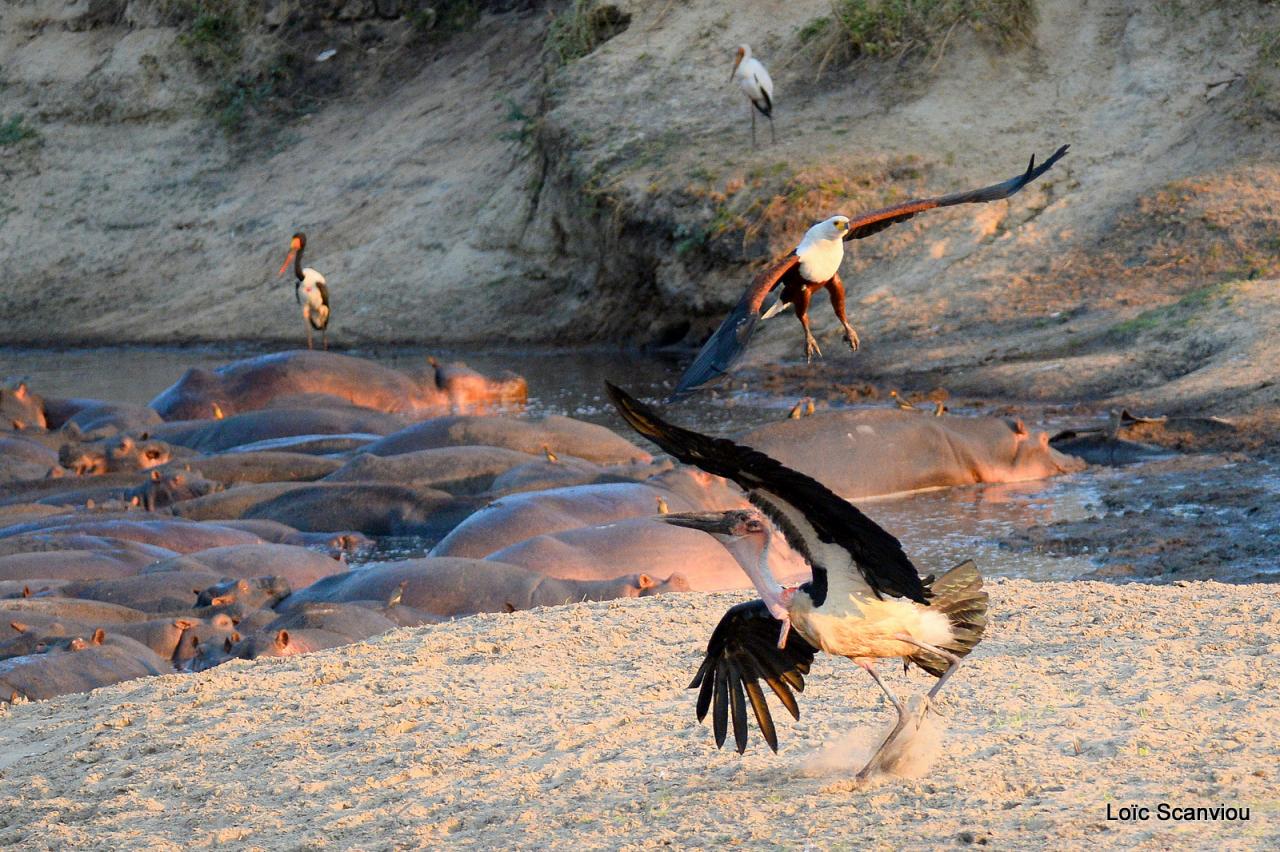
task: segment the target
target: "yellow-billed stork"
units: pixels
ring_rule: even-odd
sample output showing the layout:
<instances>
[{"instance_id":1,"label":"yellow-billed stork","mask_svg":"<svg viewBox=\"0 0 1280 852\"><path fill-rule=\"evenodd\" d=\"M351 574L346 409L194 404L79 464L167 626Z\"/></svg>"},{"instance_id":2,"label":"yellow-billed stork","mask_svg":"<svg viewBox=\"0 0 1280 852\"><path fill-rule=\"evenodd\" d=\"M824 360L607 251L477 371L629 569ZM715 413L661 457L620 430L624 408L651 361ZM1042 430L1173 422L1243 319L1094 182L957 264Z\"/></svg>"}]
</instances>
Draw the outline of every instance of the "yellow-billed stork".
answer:
<instances>
[{"instance_id":1,"label":"yellow-billed stork","mask_svg":"<svg viewBox=\"0 0 1280 852\"><path fill-rule=\"evenodd\" d=\"M748 98L750 103L749 110L752 122L752 146L756 148L756 119L755 115L757 110L769 120L772 143L776 143L772 114L773 110L773 86L770 76L761 62L753 57L749 46L745 44L738 46L730 81L735 82Z\"/></svg>"},{"instance_id":2,"label":"yellow-billed stork","mask_svg":"<svg viewBox=\"0 0 1280 852\"><path fill-rule=\"evenodd\" d=\"M1026 171L1012 179L976 190L908 201L852 217L833 216L812 226L792 252L756 276L730 314L717 329L679 380L674 396L679 396L707 385L724 376L741 357L758 321L771 317L793 305L804 331L807 361L822 354L809 326L808 311L811 299L820 289L827 289L834 312L844 328L844 338L852 350L858 350L859 340L845 314L845 289L837 273L844 256L844 242L866 238L928 210L962 204L983 203L1008 198L1049 170L1070 148L1065 144L1038 167L1033 156Z\"/></svg>"},{"instance_id":3,"label":"yellow-billed stork","mask_svg":"<svg viewBox=\"0 0 1280 852\"><path fill-rule=\"evenodd\" d=\"M873 667L875 660L897 658L939 678L924 700L922 712L981 639L987 622L988 597L976 566L969 560L935 579L921 577L896 538L822 484L753 449L671 425L617 387L607 383L608 392L621 416L635 429L677 459L738 483L756 509L668 514L659 520L713 534L724 544L750 578L762 598L730 607L712 634L705 657L689 688L699 688L696 710L700 722L711 709L716 745L723 747L731 717L737 750L742 754L748 742L748 699L764 739L777 752L776 730L759 681L763 680L795 719L800 717L793 691L800 692L817 651L849 658L868 672L898 712L897 724L858 776L863 779L878 768L886 750L910 720L905 706L883 683ZM811 566L813 579L797 587L784 588L774 578L767 563L773 534L769 521Z\"/></svg>"},{"instance_id":4,"label":"yellow-billed stork","mask_svg":"<svg viewBox=\"0 0 1280 852\"><path fill-rule=\"evenodd\" d=\"M302 305L302 316L306 325L308 350L313 348L312 329L321 331L323 348L327 350L327 327L330 317L330 299L326 281L323 275L313 268L302 266L302 260L306 245L306 235L300 232L294 234L291 240L290 250L276 277L282 276L292 261L296 278L295 297L298 303Z\"/></svg>"}]
</instances>

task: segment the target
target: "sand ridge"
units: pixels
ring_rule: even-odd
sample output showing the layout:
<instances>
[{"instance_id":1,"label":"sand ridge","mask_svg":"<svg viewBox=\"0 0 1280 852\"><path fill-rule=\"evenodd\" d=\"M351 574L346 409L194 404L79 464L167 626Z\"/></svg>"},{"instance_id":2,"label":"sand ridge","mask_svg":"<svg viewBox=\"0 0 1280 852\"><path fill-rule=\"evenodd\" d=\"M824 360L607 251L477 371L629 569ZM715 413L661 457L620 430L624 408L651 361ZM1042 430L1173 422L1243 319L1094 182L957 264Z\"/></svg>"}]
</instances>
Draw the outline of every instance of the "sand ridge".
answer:
<instances>
[{"instance_id":1,"label":"sand ridge","mask_svg":"<svg viewBox=\"0 0 1280 852\"><path fill-rule=\"evenodd\" d=\"M478 616L431 627L398 630L371 641L302 657L227 664L200 675L153 678L7 710L0 723L0 844L42 848L400 849L452 845L517 848L616 848L654 845L925 848L976 842L998 848L1054 846L1258 848L1280 841L1276 776L1280 746L1280 699L1270 679L1280 653L1280 606L1272 587L1195 582L1163 586L999 580L990 581L995 617L989 636L942 695L947 736L932 772L921 780L886 779L868 789L855 789L848 771L807 778L801 770L825 744L873 738L891 714L867 677L847 661L819 658L801 701L801 721L780 721L781 754L773 756L754 732L746 757L715 750L709 729L696 723L688 684L714 623L743 593L687 594ZM1233 823L1108 822L1106 806L1159 804L1249 807L1250 821ZM929 683L914 673L910 687L886 664L887 681L905 694Z\"/></svg>"}]
</instances>

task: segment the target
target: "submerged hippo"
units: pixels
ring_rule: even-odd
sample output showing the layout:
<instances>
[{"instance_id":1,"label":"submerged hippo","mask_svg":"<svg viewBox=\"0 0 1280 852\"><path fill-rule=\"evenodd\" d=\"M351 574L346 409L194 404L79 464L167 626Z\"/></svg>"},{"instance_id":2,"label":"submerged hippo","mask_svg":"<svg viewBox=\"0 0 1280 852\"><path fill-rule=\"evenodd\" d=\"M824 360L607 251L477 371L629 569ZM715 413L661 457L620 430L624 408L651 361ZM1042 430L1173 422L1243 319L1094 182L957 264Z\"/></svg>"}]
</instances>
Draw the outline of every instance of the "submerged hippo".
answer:
<instances>
[{"instance_id":1,"label":"submerged hippo","mask_svg":"<svg viewBox=\"0 0 1280 852\"><path fill-rule=\"evenodd\" d=\"M441 417L415 424L365 447L363 451L378 456L388 456L421 450L454 446L487 446L504 448L531 455L553 454L573 456L601 464L646 463L653 459L650 455L604 427L562 416L550 416L534 421L503 417L450 416Z\"/></svg>"},{"instance_id":2,"label":"submerged hippo","mask_svg":"<svg viewBox=\"0 0 1280 852\"><path fill-rule=\"evenodd\" d=\"M438 539L446 534L482 505L475 498L457 497L438 490L387 483L323 483L304 484L267 501L255 504L243 513L242 518L273 520L306 532L330 532L354 530L369 536L392 535L414 535Z\"/></svg>"},{"instance_id":3,"label":"submerged hippo","mask_svg":"<svg viewBox=\"0 0 1280 852\"><path fill-rule=\"evenodd\" d=\"M173 457L173 449L161 440L135 438L128 435L119 435L88 442L65 444L59 452L59 459L62 466L81 476L96 475L125 471L147 470L169 462Z\"/></svg>"},{"instance_id":4,"label":"submerged hippo","mask_svg":"<svg viewBox=\"0 0 1280 852\"><path fill-rule=\"evenodd\" d=\"M210 523L197 523L179 519L159 518L137 519L130 517L99 517L94 513L79 512L56 515L0 528L0 541L6 538L40 532L72 533L133 541L164 548L175 553L187 553L225 545L261 543L261 539L251 533Z\"/></svg>"},{"instance_id":5,"label":"submerged hippo","mask_svg":"<svg viewBox=\"0 0 1280 852\"><path fill-rule=\"evenodd\" d=\"M421 450L384 457L365 453L358 455L341 468L325 477L326 482L368 482L385 481L436 488L456 495L481 493L489 490L498 475L510 469L534 461L534 456L503 448L484 446L461 446Z\"/></svg>"},{"instance_id":6,"label":"submerged hippo","mask_svg":"<svg viewBox=\"0 0 1280 852\"><path fill-rule=\"evenodd\" d=\"M29 389L26 382L9 382L0 386L0 430L24 431L29 429L40 430L47 428L48 423L44 411L44 401Z\"/></svg>"},{"instance_id":7,"label":"submerged hippo","mask_svg":"<svg viewBox=\"0 0 1280 852\"><path fill-rule=\"evenodd\" d=\"M301 436L358 434L389 435L403 428L406 422L402 417L377 411L352 407L328 408L264 409L215 420L165 424L148 430L149 436L204 453L217 453L248 445L261 445L264 441Z\"/></svg>"},{"instance_id":8,"label":"submerged hippo","mask_svg":"<svg viewBox=\"0 0 1280 852\"><path fill-rule=\"evenodd\" d=\"M991 417L934 417L927 414L894 410L828 412L769 424L744 435L740 442L763 452L790 467L814 477L841 496L852 499L938 487L990 482L997 483L1040 479L1084 469L1084 461L1050 448L1048 433L1031 434L1020 422Z\"/></svg>"},{"instance_id":9,"label":"submerged hippo","mask_svg":"<svg viewBox=\"0 0 1280 852\"><path fill-rule=\"evenodd\" d=\"M486 410L496 404L522 404L528 392L523 379L511 375L489 380L469 370L431 369L425 381L368 360L335 353L314 351L287 351L237 361L214 370L190 369L173 385L149 403L165 420L209 419L262 409L278 397L317 394L340 399L362 408L416 418L455 411Z\"/></svg>"},{"instance_id":10,"label":"submerged hippo","mask_svg":"<svg viewBox=\"0 0 1280 852\"><path fill-rule=\"evenodd\" d=\"M368 565L357 570L328 577L286 599L278 609L291 613L306 603L397 600L401 605L446 617L458 617L483 612L503 612L584 601L646 596L666 592L688 590L688 585L679 574L662 581L640 573L599 580L558 580L517 566L471 559L429 557L418 559Z\"/></svg>"},{"instance_id":11,"label":"submerged hippo","mask_svg":"<svg viewBox=\"0 0 1280 852\"><path fill-rule=\"evenodd\" d=\"M196 563L222 578L247 579L265 576L279 577L294 588L303 588L320 579L346 570L346 566L333 557L302 547L279 544L251 544L207 549L172 559L162 560L146 567L142 573L148 574L184 570Z\"/></svg>"},{"instance_id":12,"label":"submerged hippo","mask_svg":"<svg viewBox=\"0 0 1280 852\"><path fill-rule=\"evenodd\" d=\"M265 451L261 452L241 452L191 458L173 462L161 468L161 472L198 470L203 477L227 485L304 481L314 481L334 472L344 465L342 461L302 453Z\"/></svg>"},{"instance_id":13,"label":"submerged hippo","mask_svg":"<svg viewBox=\"0 0 1280 852\"><path fill-rule=\"evenodd\" d=\"M98 631L90 638L77 638L43 652L9 659L0 668L0 702L12 702L17 699L42 700L60 695L86 691L140 677L173 672L172 664L144 645L130 638Z\"/></svg>"},{"instance_id":14,"label":"submerged hippo","mask_svg":"<svg viewBox=\"0 0 1280 852\"><path fill-rule=\"evenodd\" d=\"M525 539L569 529L599 525L630 518L651 516L666 510L673 512L718 510L737 507L741 498L736 496L728 503L712 499L695 499L655 484L634 482L576 486L515 494L502 497L469 517L449 533L430 553L434 556L450 556L482 558Z\"/></svg>"}]
</instances>

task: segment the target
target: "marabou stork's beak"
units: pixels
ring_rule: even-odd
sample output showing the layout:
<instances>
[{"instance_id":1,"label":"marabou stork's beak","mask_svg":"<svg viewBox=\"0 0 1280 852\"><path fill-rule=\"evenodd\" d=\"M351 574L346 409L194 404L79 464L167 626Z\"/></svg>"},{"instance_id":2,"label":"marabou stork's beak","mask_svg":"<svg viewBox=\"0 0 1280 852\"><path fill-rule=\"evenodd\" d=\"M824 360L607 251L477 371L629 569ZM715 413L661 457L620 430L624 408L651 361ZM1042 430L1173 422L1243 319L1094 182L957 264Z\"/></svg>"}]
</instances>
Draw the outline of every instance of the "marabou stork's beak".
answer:
<instances>
[{"instance_id":1,"label":"marabou stork's beak","mask_svg":"<svg viewBox=\"0 0 1280 852\"><path fill-rule=\"evenodd\" d=\"M713 535L734 536L735 519L729 513L719 512L685 512L664 514L655 519L674 525L702 531Z\"/></svg>"}]
</instances>

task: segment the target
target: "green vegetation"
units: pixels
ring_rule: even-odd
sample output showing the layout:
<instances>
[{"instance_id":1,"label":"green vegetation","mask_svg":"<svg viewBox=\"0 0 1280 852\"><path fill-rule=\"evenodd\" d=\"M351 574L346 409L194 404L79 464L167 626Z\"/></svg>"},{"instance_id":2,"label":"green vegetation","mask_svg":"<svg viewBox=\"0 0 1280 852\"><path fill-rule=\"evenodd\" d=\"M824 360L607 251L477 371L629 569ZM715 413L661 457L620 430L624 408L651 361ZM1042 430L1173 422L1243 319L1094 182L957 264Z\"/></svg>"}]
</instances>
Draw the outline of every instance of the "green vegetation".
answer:
<instances>
[{"instance_id":1,"label":"green vegetation","mask_svg":"<svg viewBox=\"0 0 1280 852\"><path fill-rule=\"evenodd\" d=\"M553 64L557 66L566 65L589 54L602 44L628 28L632 16L621 11L617 6L598 3L594 0L573 0L549 25L546 41L546 52Z\"/></svg>"},{"instance_id":2,"label":"green vegetation","mask_svg":"<svg viewBox=\"0 0 1280 852\"><path fill-rule=\"evenodd\" d=\"M35 127L25 122L25 116L21 114L16 114L8 119L0 118L0 147L5 147L17 144L24 141L37 139L39 134Z\"/></svg>"},{"instance_id":3,"label":"green vegetation","mask_svg":"<svg viewBox=\"0 0 1280 852\"><path fill-rule=\"evenodd\" d=\"M1230 305L1235 282L1222 282L1198 288L1187 293L1173 304L1148 310L1130 319L1112 326L1106 334L1114 338L1129 338L1144 332L1162 328L1186 327L1192 323L1197 313L1215 304Z\"/></svg>"},{"instance_id":4,"label":"green vegetation","mask_svg":"<svg viewBox=\"0 0 1280 852\"><path fill-rule=\"evenodd\" d=\"M1010 49L1029 42L1036 22L1035 0L833 0L831 15L810 21L798 33L798 40L818 57L822 65L832 61L845 63L861 59L941 56L953 32L961 26L971 29L990 45L1002 49Z\"/></svg>"}]
</instances>

